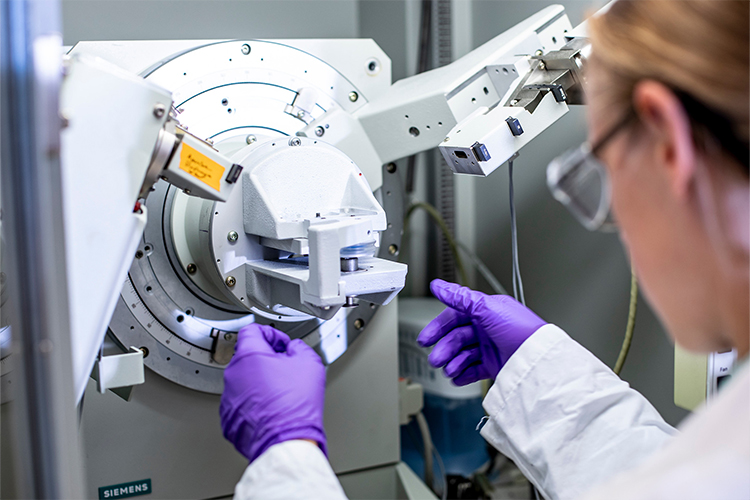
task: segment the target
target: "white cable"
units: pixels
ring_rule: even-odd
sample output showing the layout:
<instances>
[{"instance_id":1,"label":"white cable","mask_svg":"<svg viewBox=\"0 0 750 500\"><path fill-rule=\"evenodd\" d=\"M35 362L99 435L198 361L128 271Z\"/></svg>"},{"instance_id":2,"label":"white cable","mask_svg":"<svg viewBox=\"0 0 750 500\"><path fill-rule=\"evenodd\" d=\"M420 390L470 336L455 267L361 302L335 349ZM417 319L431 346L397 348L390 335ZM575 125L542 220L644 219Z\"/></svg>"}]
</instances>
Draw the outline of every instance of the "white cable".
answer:
<instances>
[{"instance_id":1,"label":"white cable","mask_svg":"<svg viewBox=\"0 0 750 500\"><path fill-rule=\"evenodd\" d=\"M442 500L447 500L447 477L443 461L438 451L433 444L428 423L423 413L420 411L415 416L422 438L424 446L425 472L425 482L432 491L435 491L434 483L433 460L433 453L436 460L441 476L443 488L441 494Z\"/></svg>"},{"instance_id":2,"label":"white cable","mask_svg":"<svg viewBox=\"0 0 750 500\"><path fill-rule=\"evenodd\" d=\"M508 187L510 194L510 228L511 250L511 263L513 283L513 296L519 301L518 288L518 276L516 268L516 208L515 199L513 191L513 160L508 163Z\"/></svg>"},{"instance_id":3,"label":"white cable","mask_svg":"<svg viewBox=\"0 0 750 500\"><path fill-rule=\"evenodd\" d=\"M514 198L513 173L513 159L511 159L508 166L509 178L509 190L510 206L512 241L513 281L514 297L524 305L526 304L521 275L518 254L517 228Z\"/></svg>"},{"instance_id":4,"label":"white cable","mask_svg":"<svg viewBox=\"0 0 750 500\"><path fill-rule=\"evenodd\" d=\"M424 474L425 478L425 482L430 489L434 491L433 462L433 453L434 449L428 424L423 413L421 411L416 414L416 420L422 437L424 449L423 457L425 464Z\"/></svg>"},{"instance_id":5,"label":"white cable","mask_svg":"<svg viewBox=\"0 0 750 500\"><path fill-rule=\"evenodd\" d=\"M513 157L508 163L509 181L509 187L510 209L511 220L512 242L513 277L514 293L515 298L525 306L526 305L518 255L517 227L514 197L513 174ZM536 500L539 500L539 494L537 488L532 485Z\"/></svg>"},{"instance_id":6,"label":"white cable","mask_svg":"<svg viewBox=\"0 0 750 500\"><path fill-rule=\"evenodd\" d=\"M447 494L448 494L447 490L448 486L447 481L447 476L442 458L437 449L433 447L433 451L435 455L436 461L442 477L443 489L441 496L441 500L447 500Z\"/></svg>"}]
</instances>

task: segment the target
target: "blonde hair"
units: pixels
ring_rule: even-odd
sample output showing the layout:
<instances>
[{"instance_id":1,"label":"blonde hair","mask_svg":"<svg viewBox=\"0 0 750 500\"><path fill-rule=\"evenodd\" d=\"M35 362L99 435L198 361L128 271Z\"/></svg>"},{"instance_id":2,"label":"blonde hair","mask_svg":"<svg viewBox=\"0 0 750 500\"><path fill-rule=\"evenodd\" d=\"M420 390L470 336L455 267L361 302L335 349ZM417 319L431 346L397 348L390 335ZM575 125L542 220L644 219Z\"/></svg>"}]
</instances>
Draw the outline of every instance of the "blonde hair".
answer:
<instances>
[{"instance_id":1,"label":"blonde hair","mask_svg":"<svg viewBox=\"0 0 750 500\"><path fill-rule=\"evenodd\" d=\"M613 4L608 12L589 21L594 59L609 72L608 87L603 96L610 105L624 108L630 104L634 87L639 80L654 79L688 94L728 119L737 138L747 143L750 118L750 104L748 97L750 86L750 10L748 1L690 0L685 1L665 0L619 0Z\"/></svg>"}]
</instances>

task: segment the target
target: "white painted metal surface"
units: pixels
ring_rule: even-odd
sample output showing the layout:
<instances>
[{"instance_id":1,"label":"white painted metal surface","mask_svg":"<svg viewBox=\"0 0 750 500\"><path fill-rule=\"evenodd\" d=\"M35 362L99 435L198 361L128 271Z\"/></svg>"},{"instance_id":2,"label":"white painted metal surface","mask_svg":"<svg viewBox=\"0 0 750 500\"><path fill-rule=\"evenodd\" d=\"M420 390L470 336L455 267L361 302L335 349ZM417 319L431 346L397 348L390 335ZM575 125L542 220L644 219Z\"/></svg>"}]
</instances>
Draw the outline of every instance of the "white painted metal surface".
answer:
<instances>
[{"instance_id":1,"label":"white painted metal surface","mask_svg":"<svg viewBox=\"0 0 750 500\"><path fill-rule=\"evenodd\" d=\"M386 214L376 200L368 183L362 172L346 155L329 145L312 139L294 138L289 140L277 140L269 141L236 159L247 166L243 174L244 202L244 229L246 233L281 240L305 237L310 226L342 218L359 222L356 226L368 225L367 233L355 238L350 244L375 243L375 235L369 232L386 230Z\"/></svg>"},{"instance_id":2,"label":"white painted metal surface","mask_svg":"<svg viewBox=\"0 0 750 500\"><path fill-rule=\"evenodd\" d=\"M61 112L68 121L68 127L62 131L62 166L67 269L69 278L69 293L74 377L77 400L81 397L114 309L121 287L146 222L146 214L133 211L157 137L166 117L156 117L152 111L157 104L169 109L171 98L168 92L101 59L79 56L70 59L61 93Z\"/></svg>"},{"instance_id":3,"label":"white painted metal surface","mask_svg":"<svg viewBox=\"0 0 750 500\"><path fill-rule=\"evenodd\" d=\"M498 104L500 96L483 79L487 72L487 66L502 64L513 64L520 58L533 55L537 50L547 51L561 48L565 42L565 30L572 28L562 6L550 6L498 36L451 64L397 82L381 97L355 112L355 116L359 119L383 162L387 162L435 147L442 142L450 130L469 115L483 106L489 107Z\"/></svg>"},{"instance_id":4,"label":"white painted metal surface","mask_svg":"<svg viewBox=\"0 0 750 500\"><path fill-rule=\"evenodd\" d=\"M387 228L386 214L375 198L364 174L347 156L328 144L312 139L296 138L277 139L239 151L232 160L246 166L243 177L243 201L233 200L208 216L211 222L206 227L212 242L212 253L222 281L235 283L230 288L239 304L249 308L254 303L273 311L285 306L328 319L344 304L347 296L355 296L379 304L387 303L404 287L406 265L374 258L380 232ZM264 241L267 247L288 250L307 248L307 262L292 259L266 260L259 241ZM354 272L342 273L340 261L342 249L362 247L358 269ZM277 281L291 284L296 292L288 293L288 288ZM240 234L234 242L226 236L233 232Z\"/></svg>"},{"instance_id":5,"label":"white painted metal surface","mask_svg":"<svg viewBox=\"0 0 750 500\"><path fill-rule=\"evenodd\" d=\"M137 348L131 347L128 353L115 355L105 356L100 359L97 364L98 372L97 390L103 395L107 389L111 389L136 385L144 383L145 380L143 358L144 352Z\"/></svg>"},{"instance_id":6,"label":"white painted metal surface","mask_svg":"<svg viewBox=\"0 0 750 500\"><path fill-rule=\"evenodd\" d=\"M325 272L312 274L324 280L296 282L296 273L286 273L286 282L297 290L291 296L285 286L258 300L251 300L248 293L233 294L244 286L244 272L231 287L227 275L219 273L211 242L206 239L210 228L198 228L201 223L228 225L218 238L228 245L227 232L231 229L242 235L233 250L246 259L262 259L264 250L257 242L252 248L240 248L244 239L242 197L230 197L227 203L214 204L188 196L159 182L145 204L156 214L149 221L114 316L111 327L120 343L147 347L151 353L144 364L177 383L202 391L221 393L221 365L211 356L216 332L234 332L254 319L250 312L297 337L303 337L320 352L326 362L333 362L362 330L377 309L348 309L338 328L322 328L322 322L294 308L301 303L300 285L315 282L311 296L328 296L328 301L345 301L345 287L340 287L338 245L325 246L325 263L336 259L335 280L332 265ZM296 44L317 51L312 54L290 43L243 40L222 42L110 42L78 44L71 52L99 54L174 91L177 119L192 135L210 141L227 157L250 144L260 144L269 139L292 136L326 108L351 110L368 102L368 94L383 93L390 84L390 61L372 41L310 40ZM348 287L355 292L376 291L369 298L378 303L386 303L404 285L383 279L388 276L397 276L402 283L405 266L389 263L376 272L360 272ZM380 186L383 172L379 159L356 140L348 140L346 148L364 161L366 168L362 173L372 187ZM287 245L285 240L265 240L265 246L272 249ZM299 250L310 249L305 238L293 238L290 244L299 243ZM338 307L326 306L325 317L334 316ZM327 63L342 64L344 73ZM284 178L282 167L274 175ZM384 219L377 227L386 228Z\"/></svg>"},{"instance_id":7,"label":"white painted metal surface","mask_svg":"<svg viewBox=\"0 0 750 500\"><path fill-rule=\"evenodd\" d=\"M358 123L348 114L386 93L391 84L391 60L372 40L258 40L248 39L229 41L193 40L183 41L146 41L80 42L71 51L93 54L111 61L130 71L141 74L175 92L175 104L183 110L179 121L190 126L190 131L201 137L211 138L217 143L232 137L244 137L248 134L263 135L285 133L301 130L325 111L343 109L347 115L341 127L338 120L329 122L322 139L336 146L353 159L363 171L373 189L377 189L382 183L381 162ZM311 113L300 118L291 113L279 114L277 110L291 111L298 90L315 88L317 101ZM256 127L248 126L248 110L263 117ZM195 97L188 102L181 101L180 96ZM242 51L245 45L251 48L247 55ZM227 106L221 108L222 99L227 99ZM217 123L221 123L220 134L216 133ZM377 71L369 70L372 63L376 65ZM352 90L356 95L355 101L350 96Z\"/></svg>"},{"instance_id":8,"label":"white painted metal surface","mask_svg":"<svg viewBox=\"0 0 750 500\"><path fill-rule=\"evenodd\" d=\"M532 114L522 107L498 106L491 110L480 110L474 115L469 117L454 128L440 147L443 156L454 172L487 176L504 163L523 147L534 139L569 110L565 102L556 102L552 93L547 93ZM485 146L490 155L489 161L480 161L471 149L477 141ZM523 128L523 134L514 136L505 120L510 117L517 119Z\"/></svg>"}]
</instances>

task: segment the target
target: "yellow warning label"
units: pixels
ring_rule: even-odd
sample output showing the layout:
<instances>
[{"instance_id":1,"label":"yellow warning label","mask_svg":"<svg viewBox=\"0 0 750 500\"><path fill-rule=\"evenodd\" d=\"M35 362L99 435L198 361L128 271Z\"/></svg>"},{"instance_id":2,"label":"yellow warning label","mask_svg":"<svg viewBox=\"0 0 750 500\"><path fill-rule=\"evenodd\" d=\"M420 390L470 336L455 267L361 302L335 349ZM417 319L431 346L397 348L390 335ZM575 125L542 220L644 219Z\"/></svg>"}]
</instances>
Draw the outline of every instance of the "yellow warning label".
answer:
<instances>
[{"instance_id":1,"label":"yellow warning label","mask_svg":"<svg viewBox=\"0 0 750 500\"><path fill-rule=\"evenodd\" d=\"M183 143L181 152L179 168L217 191L220 191L221 181L225 171L225 168L213 160L187 144Z\"/></svg>"}]
</instances>

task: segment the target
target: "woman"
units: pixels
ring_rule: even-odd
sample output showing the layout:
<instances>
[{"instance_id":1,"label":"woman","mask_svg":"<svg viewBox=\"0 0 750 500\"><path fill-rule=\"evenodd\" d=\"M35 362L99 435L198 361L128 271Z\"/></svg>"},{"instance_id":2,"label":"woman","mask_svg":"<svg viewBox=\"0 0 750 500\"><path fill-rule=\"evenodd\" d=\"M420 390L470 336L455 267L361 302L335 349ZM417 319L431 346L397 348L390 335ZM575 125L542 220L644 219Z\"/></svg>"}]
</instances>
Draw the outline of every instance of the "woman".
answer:
<instances>
[{"instance_id":1,"label":"woman","mask_svg":"<svg viewBox=\"0 0 750 500\"><path fill-rule=\"evenodd\" d=\"M747 2L722 1L620 1L589 24L593 52L586 66L590 146L550 167L553 189L591 229L606 223L607 196L592 204L579 183L566 183L561 172L610 183L612 212L646 296L677 344L698 353L737 348L740 369L711 406L694 413L677 431L668 426L648 402L566 334L507 296L490 296L441 281L432 282L432 292L449 307L424 329L418 340L422 346L435 346L429 358L460 386L483 378L496 380L483 403L490 417L481 432L491 444L513 459L546 498L750 498L750 374L746 363L750 339L750 194L748 176L749 11ZM285 465L285 458L305 456L315 466L296 478L301 492L320 491L322 495L343 495L318 448L298 440L307 439L326 449L321 415L324 379L321 366L309 355L294 367L305 372L305 393L312 395L285 407L280 428L254 410L264 393L248 396L236 380L249 370L261 369L242 361L264 351L263 363L282 365L279 350L303 357L300 347L278 332L245 331L225 378L227 388L221 404L225 435L253 461L272 445L289 440L251 465L236 490L240 496L268 482L261 474Z\"/></svg>"}]
</instances>

